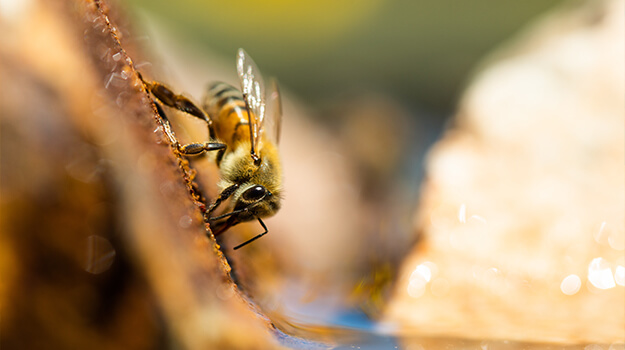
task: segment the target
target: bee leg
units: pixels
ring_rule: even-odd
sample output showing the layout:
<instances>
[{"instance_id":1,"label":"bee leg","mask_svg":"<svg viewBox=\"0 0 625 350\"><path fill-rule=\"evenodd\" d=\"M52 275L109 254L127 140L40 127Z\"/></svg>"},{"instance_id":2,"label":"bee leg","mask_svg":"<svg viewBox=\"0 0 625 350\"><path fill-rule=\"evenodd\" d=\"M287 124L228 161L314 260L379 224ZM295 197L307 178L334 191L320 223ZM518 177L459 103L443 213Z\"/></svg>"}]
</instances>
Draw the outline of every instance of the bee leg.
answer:
<instances>
[{"instance_id":1,"label":"bee leg","mask_svg":"<svg viewBox=\"0 0 625 350\"><path fill-rule=\"evenodd\" d=\"M222 143L216 142L207 142L203 144L199 143L194 143L181 146L178 146L178 150L183 154L188 155L198 155L208 151L221 150L225 149L226 145Z\"/></svg>"},{"instance_id":2,"label":"bee leg","mask_svg":"<svg viewBox=\"0 0 625 350\"><path fill-rule=\"evenodd\" d=\"M152 82L144 80L140 74L139 76L148 91L161 102L169 107L175 108L181 111L201 119L205 121L208 125L209 135L211 139L215 139L215 134L212 121L206 113L185 96L174 93L170 88L158 82Z\"/></svg>"},{"instance_id":3,"label":"bee leg","mask_svg":"<svg viewBox=\"0 0 625 350\"><path fill-rule=\"evenodd\" d=\"M219 196L209 207L206 213L207 217L206 216L207 220L214 220L214 218L211 218L210 215L221 203L223 201L227 199L238 189L239 185L238 184L234 184L221 191L221 192Z\"/></svg>"},{"instance_id":4,"label":"bee leg","mask_svg":"<svg viewBox=\"0 0 625 350\"><path fill-rule=\"evenodd\" d=\"M218 223L212 224L211 223L211 228L213 231L214 236L218 236L226 231L231 227L237 225L239 222L236 217L235 217L230 216L227 220Z\"/></svg>"},{"instance_id":5,"label":"bee leg","mask_svg":"<svg viewBox=\"0 0 625 350\"><path fill-rule=\"evenodd\" d=\"M156 101L154 101L156 108L166 135L169 139L170 143L177 146L178 144L177 138L176 138L170 123L160 103Z\"/></svg>"},{"instance_id":6,"label":"bee leg","mask_svg":"<svg viewBox=\"0 0 625 350\"><path fill-rule=\"evenodd\" d=\"M171 125L160 103L155 101L156 108L165 128L165 132L169 138L171 143L175 145L179 152L185 155L198 155L208 151L221 150L225 149L227 147L225 144L218 142L207 142L203 144L199 143L194 143L181 146L174 135Z\"/></svg>"},{"instance_id":7,"label":"bee leg","mask_svg":"<svg viewBox=\"0 0 625 350\"><path fill-rule=\"evenodd\" d=\"M209 218L209 221L215 221L229 217L234 217L232 216L248 210L247 208L242 208L244 209L235 210L231 212L223 214L218 216L212 217Z\"/></svg>"},{"instance_id":8,"label":"bee leg","mask_svg":"<svg viewBox=\"0 0 625 350\"><path fill-rule=\"evenodd\" d=\"M263 221L259 218L257 218L258 221L263 228L264 230L265 231L244 242L234 247L233 249L236 250L258 239L268 233L268 230L266 226Z\"/></svg>"}]
</instances>

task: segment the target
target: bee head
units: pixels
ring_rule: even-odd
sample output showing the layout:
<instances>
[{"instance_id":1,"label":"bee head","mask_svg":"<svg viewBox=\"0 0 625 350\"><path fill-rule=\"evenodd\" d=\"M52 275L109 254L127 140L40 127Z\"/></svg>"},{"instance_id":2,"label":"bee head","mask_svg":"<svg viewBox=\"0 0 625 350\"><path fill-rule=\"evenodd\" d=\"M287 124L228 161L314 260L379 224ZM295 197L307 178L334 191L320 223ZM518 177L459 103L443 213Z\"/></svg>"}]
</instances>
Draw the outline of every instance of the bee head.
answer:
<instances>
[{"instance_id":1,"label":"bee head","mask_svg":"<svg viewBox=\"0 0 625 350\"><path fill-rule=\"evenodd\" d=\"M236 217L237 221L242 222L252 220L256 218L267 217L274 214L279 210L280 204L280 200L278 196L273 194L264 186L257 184L248 184L241 187L233 196L233 202L234 204L233 211L238 213L232 216Z\"/></svg>"},{"instance_id":2,"label":"bee head","mask_svg":"<svg viewBox=\"0 0 625 350\"><path fill-rule=\"evenodd\" d=\"M250 154L247 141L223 156L220 166L221 180L218 186L224 191L230 188L236 188L229 197L229 203L222 217L228 216L228 222L230 226L243 222L274 215L280 208L282 188L281 183L281 170L277 150L272 144L263 144L258 150L258 160Z\"/></svg>"}]
</instances>

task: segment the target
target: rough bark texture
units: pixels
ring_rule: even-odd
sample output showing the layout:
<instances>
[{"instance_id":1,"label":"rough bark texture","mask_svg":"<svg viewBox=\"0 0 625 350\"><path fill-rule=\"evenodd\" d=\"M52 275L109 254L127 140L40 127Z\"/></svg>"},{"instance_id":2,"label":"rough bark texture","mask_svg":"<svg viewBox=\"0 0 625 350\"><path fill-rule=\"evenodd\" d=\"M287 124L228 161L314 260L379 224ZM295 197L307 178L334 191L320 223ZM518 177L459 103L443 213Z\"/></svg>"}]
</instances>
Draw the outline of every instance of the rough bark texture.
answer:
<instances>
[{"instance_id":1,"label":"rough bark texture","mask_svg":"<svg viewBox=\"0 0 625 350\"><path fill-rule=\"evenodd\" d=\"M11 13L0 13L0 100L1 154L0 293L0 343L8 348L146 349L180 347L188 349L257 349L278 348L271 324L244 298L230 278L229 267L202 218L203 201L193 181L194 173L170 145L164 136L153 107L137 76L134 63L140 56L137 39L116 22L121 20L105 1L69 1L57 2L35 1L16 2Z\"/></svg>"}]
</instances>

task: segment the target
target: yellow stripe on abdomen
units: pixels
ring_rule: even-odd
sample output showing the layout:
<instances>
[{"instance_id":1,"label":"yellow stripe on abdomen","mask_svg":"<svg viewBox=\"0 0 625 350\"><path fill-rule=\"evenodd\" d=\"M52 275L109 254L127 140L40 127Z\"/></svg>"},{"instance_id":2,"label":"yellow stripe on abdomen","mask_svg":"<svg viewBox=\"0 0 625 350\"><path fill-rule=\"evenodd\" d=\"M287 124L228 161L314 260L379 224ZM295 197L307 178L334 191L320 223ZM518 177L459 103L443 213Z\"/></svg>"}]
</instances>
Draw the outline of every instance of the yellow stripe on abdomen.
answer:
<instances>
[{"instance_id":1,"label":"yellow stripe on abdomen","mask_svg":"<svg viewBox=\"0 0 625 350\"><path fill-rule=\"evenodd\" d=\"M213 122L213 125L217 139L227 144L228 148L232 151L240 141L250 141L250 133L248 121L248 115L245 103L242 97L241 92L230 85L225 83L215 83L209 86L207 94L203 102L203 107L208 113Z\"/></svg>"}]
</instances>

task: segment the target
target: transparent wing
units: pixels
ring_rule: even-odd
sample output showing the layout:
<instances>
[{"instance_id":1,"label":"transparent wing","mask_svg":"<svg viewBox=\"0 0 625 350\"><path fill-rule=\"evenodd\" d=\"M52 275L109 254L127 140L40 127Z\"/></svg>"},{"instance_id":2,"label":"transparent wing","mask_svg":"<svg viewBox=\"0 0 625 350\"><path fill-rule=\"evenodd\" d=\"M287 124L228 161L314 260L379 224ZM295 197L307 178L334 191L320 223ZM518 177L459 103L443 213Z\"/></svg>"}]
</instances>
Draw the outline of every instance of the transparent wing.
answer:
<instances>
[{"instance_id":1,"label":"transparent wing","mask_svg":"<svg viewBox=\"0 0 625 350\"><path fill-rule=\"evenodd\" d=\"M239 49L237 55L237 69L243 95L245 101L249 112L251 112L249 118L252 150L251 150L252 156L256 156L255 152L258 148L258 143L260 139L260 134L265 117L265 108L266 104L265 97L265 88L263 79L258 68L249 55L243 49Z\"/></svg>"},{"instance_id":2,"label":"transparent wing","mask_svg":"<svg viewBox=\"0 0 625 350\"><path fill-rule=\"evenodd\" d=\"M274 79L270 79L266 114L267 114L266 120L264 123L263 129L267 134L268 139L277 145L279 143L281 131L282 113L282 108L281 97L278 82Z\"/></svg>"}]
</instances>

